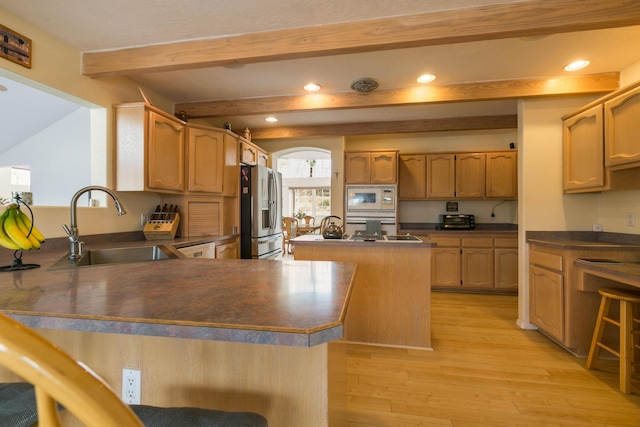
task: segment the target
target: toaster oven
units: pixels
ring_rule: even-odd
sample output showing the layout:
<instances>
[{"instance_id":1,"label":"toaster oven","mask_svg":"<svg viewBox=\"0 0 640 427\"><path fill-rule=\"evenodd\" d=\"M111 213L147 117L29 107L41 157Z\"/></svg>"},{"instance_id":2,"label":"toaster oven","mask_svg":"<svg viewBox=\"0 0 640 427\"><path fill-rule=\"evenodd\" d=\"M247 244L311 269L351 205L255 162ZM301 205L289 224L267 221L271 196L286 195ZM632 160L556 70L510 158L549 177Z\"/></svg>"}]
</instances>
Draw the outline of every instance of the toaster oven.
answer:
<instances>
[{"instance_id":1,"label":"toaster oven","mask_svg":"<svg viewBox=\"0 0 640 427\"><path fill-rule=\"evenodd\" d=\"M441 229L447 229L462 230L467 229L471 230L475 229L475 219L474 215L468 214L442 214L441 217Z\"/></svg>"}]
</instances>

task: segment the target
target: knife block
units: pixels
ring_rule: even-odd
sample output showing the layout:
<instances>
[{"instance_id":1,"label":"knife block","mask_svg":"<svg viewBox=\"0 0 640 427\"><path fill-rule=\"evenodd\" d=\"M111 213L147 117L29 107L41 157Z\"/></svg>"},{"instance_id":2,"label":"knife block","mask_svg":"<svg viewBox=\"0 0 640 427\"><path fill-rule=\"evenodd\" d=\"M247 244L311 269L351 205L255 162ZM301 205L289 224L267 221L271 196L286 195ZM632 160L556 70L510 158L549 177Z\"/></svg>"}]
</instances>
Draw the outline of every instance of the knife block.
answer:
<instances>
[{"instance_id":1,"label":"knife block","mask_svg":"<svg viewBox=\"0 0 640 427\"><path fill-rule=\"evenodd\" d=\"M175 236L178 228L180 217L177 212L172 220L148 220L144 227L143 232L147 240L154 240L173 239Z\"/></svg>"}]
</instances>

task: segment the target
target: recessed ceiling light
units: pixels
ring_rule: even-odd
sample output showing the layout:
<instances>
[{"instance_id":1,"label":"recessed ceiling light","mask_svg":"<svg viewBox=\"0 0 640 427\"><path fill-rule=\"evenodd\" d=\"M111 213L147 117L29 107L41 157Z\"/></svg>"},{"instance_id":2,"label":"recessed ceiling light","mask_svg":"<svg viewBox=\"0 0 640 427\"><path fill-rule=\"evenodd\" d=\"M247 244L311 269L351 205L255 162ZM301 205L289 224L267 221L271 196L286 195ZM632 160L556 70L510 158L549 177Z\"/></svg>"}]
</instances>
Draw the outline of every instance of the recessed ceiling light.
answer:
<instances>
[{"instance_id":1,"label":"recessed ceiling light","mask_svg":"<svg viewBox=\"0 0 640 427\"><path fill-rule=\"evenodd\" d=\"M417 81L420 83L427 83L431 82L435 80L436 76L432 74L425 74L418 77Z\"/></svg>"},{"instance_id":2,"label":"recessed ceiling light","mask_svg":"<svg viewBox=\"0 0 640 427\"><path fill-rule=\"evenodd\" d=\"M265 121L270 123L274 123L278 122L278 119L276 117L270 116L271 117L267 117L266 116Z\"/></svg>"},{"instance_id":3,"label":"recessed ceiling light","mask_svg":"<svg viewBox=\"0 0 640 427\"><path fill-rule=\"evenodd\" d=\"M304 88L307 91L311 91L311 92L320 90L321 88L322 87L318 84L314 83L309 83L305 85Z\"/></svg>"},{"instance_id":4,"label":"recessed ceiling light","mask_svg":"<svg viewBox=\"0 0 640 427\"><path fill-rule=\"evenodd\" d=\"M564 70L567 71L576 71L582 69L586 67L590 64L590 61L586 60L579 60L571 63L566 66L565 66Z\"/></svg>"}]
</instances>

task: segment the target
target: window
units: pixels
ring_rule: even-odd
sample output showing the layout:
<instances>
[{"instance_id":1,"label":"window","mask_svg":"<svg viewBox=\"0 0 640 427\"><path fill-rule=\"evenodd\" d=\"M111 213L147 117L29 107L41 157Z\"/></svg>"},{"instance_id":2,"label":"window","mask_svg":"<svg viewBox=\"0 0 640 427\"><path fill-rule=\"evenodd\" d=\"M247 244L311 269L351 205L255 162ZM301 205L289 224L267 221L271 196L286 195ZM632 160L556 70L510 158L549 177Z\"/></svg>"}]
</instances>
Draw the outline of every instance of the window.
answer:
<instances>
[{"instance_id":1,"label":"window","mask_svg":"<svg viewBox=\"0 0 640 427\"><path fill-rule=\"evenodd\" d=\"M321 218L330 215L331 201L331 188L295 188L290 190L292 192L293 210L296 214L300 213L313 216L317 218Z\"/></svg>"}]
</instances>

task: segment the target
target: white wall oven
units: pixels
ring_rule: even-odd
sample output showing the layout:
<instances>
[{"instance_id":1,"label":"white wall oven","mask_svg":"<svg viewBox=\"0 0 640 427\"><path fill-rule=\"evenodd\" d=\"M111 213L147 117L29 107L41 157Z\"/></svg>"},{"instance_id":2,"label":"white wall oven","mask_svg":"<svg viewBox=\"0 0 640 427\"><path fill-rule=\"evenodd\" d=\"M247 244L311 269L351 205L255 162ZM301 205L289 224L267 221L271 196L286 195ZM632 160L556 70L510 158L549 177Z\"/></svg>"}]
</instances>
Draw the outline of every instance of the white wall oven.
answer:
<instances>
[{"instance_id":1,"label":"white wall oven","mask_svg":"<svg viewBox=\"0 0 640 427\"><path fill-rule=\"evenodd\" d=\"M369 234L377 232L378 228L384 234L395 235L397 227L397 212L396 189L396 185L346 185L345 190L345 234Z\"/></svg>"}]
</instances>

